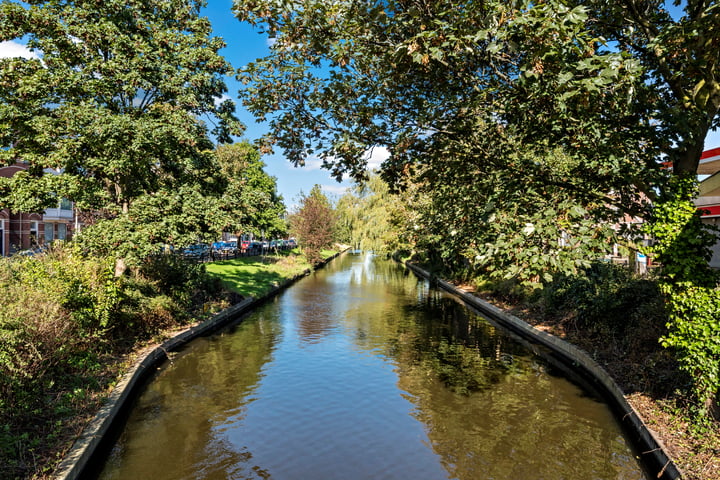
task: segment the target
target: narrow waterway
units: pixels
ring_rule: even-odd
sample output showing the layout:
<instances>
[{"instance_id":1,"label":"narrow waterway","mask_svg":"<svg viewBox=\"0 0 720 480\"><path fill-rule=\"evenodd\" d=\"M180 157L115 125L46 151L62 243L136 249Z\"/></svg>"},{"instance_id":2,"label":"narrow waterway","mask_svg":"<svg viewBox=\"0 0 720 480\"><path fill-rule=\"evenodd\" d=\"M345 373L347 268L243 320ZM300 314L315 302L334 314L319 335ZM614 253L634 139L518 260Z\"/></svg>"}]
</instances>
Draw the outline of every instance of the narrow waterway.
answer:
<instances>
[{"instance_id":1,"label":"narrow waterway","mask_svg":"<svg viewBox=\"0 0 720 480\"><path fill-rule=\"evenodd\" d=\"M368 256L345 255L282 293L235 326L211 337L198 339L161 368L138 401L101 474L101 479L299 479L303 480L452 479L482 480L585 479L645 479L608 407L556 373L547 364L473 312L392 262Z\"/></svg>"}]
</instances>

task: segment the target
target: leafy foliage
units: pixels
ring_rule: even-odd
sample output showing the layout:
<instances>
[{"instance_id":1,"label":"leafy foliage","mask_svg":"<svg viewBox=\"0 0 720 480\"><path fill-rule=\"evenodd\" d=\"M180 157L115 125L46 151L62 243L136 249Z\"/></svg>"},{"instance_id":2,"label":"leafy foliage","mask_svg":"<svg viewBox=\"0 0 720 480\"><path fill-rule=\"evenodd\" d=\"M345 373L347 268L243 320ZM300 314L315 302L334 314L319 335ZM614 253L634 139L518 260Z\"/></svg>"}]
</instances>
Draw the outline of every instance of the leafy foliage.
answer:
<instances>
[{"instance_id":1,"label":"leafy foliage","mask_svg":"<svg viewBox=\"0 0 720 480\"><path fill-rule=\"evenodd\" d=\"M221 172L226 179L228 184L221 199L222 209L228 215L228 222L223 229L237 233L252 233L257 236L263 235L269 238L284 235L287 228L282 218L285 212L285 207L282 197L277 194L276 179L263 171L265 164L261 161L258 149L247 141L218 147L216 153Z\"/></svg>"},{"instance_id":2,"label":"leafy foliage","mask_svg":"<svg viewBox=\"0 0 720 480\"><path fill-rule=\"evenodd\" d=\"M434 250L444 263L487 269L495 275L526 281L549 280L555 272L568 272L606 252L613 233L600 224L614 224L626 214L643 214L647 205L643 198L658 175L652 154L657 145L647 141L649 125L642 122L645 104L633 101L643 74L638 61L625 53L602 51L602 41L584 31L589 14L583 6L572 9L558 2L518 5L501 2L469 2L459 9L455 1L412 4L394 1L365 4L305 2L303 8L287 12L281 2L235 2L239 18L264 26L276 40L270 56L246 67L241 74L249 86L244 93L246 106L261 119L270 118L272 129L267 145L279 145L290 159L299 164L316 149L336 177L346 173L362 179L369 147L387 145L393 155L381 166L381 173L395 191L416 184L415 194L431 200L412 199L423 213L413 221L424 247ZM558 248L559 236L574 236L573 248Z\"/></svg>"},{"instance_id":3,"label":"leafy foliage","mask_svg":"<svg viewBox=\"0 0 720 480\"><path fill-rule=\"evenodd\" d=\"M215 174L209 128L200 119L203 115L218 122L211 132L222 142L230 141L230 135L240 133L240 124L233 116L232 101L219 101L227 89L221 77L232 70L218 52L224 45L221 39L212 37L208 20L199 16L201 0L104 1L33 1L31 6L16 2L0 3L0 40L27 39L28 47L39 55L36 59L0 58L0 162L6 164L19 160L29 163L28 172L0 181L1 206L17 211L39 211L55 202L56 194L74 201L78 209L100 220L122 218L113 229L125 229L129 243L118 248L123 255L139 240L131 226L139 220L146 236L167 241L167 222L179 218L184 203L169 197L181 187L191 196L216 194L222 183ZM174 211L161 222L151 218L146 208L154 202ZM201 233L205 225L186 221L186 227L175 225L174 229L191 228ZM109 232L101 220L96 237ZM51 169L58 175L44 175L45 169Z\"/></svg>"},{"instance_id":4,"label":"leafy foliage","mask_svg":"<svg viewBox=\"0 0 720 480\"><path fill-rule=\"evenodd\" d=\"M612 232L607 226L638 217L653 222L668 284L678 284L680 275L695 286L711 289L707 268L701 267L710 237L663 214L665 199L681 195L683 215L692 209L681 183L669 179L695 175L707 130L719 126L720 86L715 74L718 64L717 6L714 2L683 1L684 15L674 20L661 2L548 1L542 2L403 2L304 2L300 5L272 0L237 0L234 9L240 19L262 27L276 40L270 55L242 69L245 105L261 120L269 120L272 130L266 139L266 148L278 147L298 165L316 151L333 174L364 178L368 148L385 145L392 154L380 171L392 188L412 190L411 206L420 213L408 222L417 229L418 245L453 271L483 270L494 278L536 283L571 274L605 253L612 241L636 237L637 231ZM684 311L673 323L691 321L692 313ZM672 175L662 167L660 158L673 164ZM570 248L561 248L557 238L568 238ZM674 249L683 255L664 254ZM688 232L674 238L673 231Z\"/></svg>"},{"instance_id":5,"label":"leafy foliage","mask_svg":"<svg viewBox=\"0 0 720 480\"><path fill-rule=\"evenodd\" d=\"M712 403L720 394L720 300L718 289L693 285L688 283L672 285L663 284L663 292L670 298L669 307L671 311L668 327L669 332L662 340L663 345L676 351L681 364L681 368L693 378L693 393L697 402L694 411L701 423L712 417Z\"/></svg>"},{"instance_id":6,"label":"leafy foliage","mask_svg":"<svg viewBox=\"0 0 720 480\"><path fill-rule=\"evenodd\" d=\"M707 418L712 400L719 398L720 387L720 300L718 285L718 273L707 266L711 256L708 246L715 237L709 226L700 222L700 215L692 202L697 190L696 180L689 175L676 177L672 181L672 187L660 200L653 211L656 220L647 229L658 241L652 249L665 264L665 274L660 282L660 288L667 298L669 311L668 333L662 340L664 346L671 347L676 352L682 368L693 377L693 393L697 400L696 411L700 419Z\"/></svg>"},{"instance_id":7,"label":"leafy foliage","mask_svg":"<svg viewBox=\"0 0 720 480\"><path fill-rule=\"evenodd\" d=\"M28 477L37 467L33 462L34 457L44 468L51 469L57 458L47 458L47 447L60 449L57 445L67 435L80 404L98 396L111 380L106 374L118 354L157 333L159 329L186 321L205 302L218 295L219 283L207 277L203 265L188 265L173 255L151 256L132 276L114 277L112 258L90 258L83 256L76 246L54 247L49 253L33 257L0 258L0 294L5 299L0 306L0 458L0 478Z\"/></svg>"},{"instance_id":8,"label":"leafy foliage","mask_svg":"<svg viewBox=\"0 0 720 480\"><path fill-rule=\"evenodd\" d=\"M403 195L391 193L386 183L376 174L369 174L368 181L357 185L350 191L340 198L336 206L338 216L337 227L339 240L360 249L378 252L391 253L409 248L409 244L406 233L400 235L406 228L408 219L407 200Z\"/></svg>"},{"instance_id":9,"label":"leafy foliage","mask_svg":"<svg viewBox=\"0 0 720 480\"><path fill-rule=\"evenodd\" d=\"M572 312L579 326L597 334L625 338L638 334L638 330L654 323L654 329L659 331L663 329L666 317L663 297L655 281L647 278L637 278L624 266L603 262L596 262L582 269L576 274L558 277L543 290L543 307L550 312Z\"/></svg>"},{"instance_id":10,"label":"leafy foliage","mask_svg":"<svg viewBox=\"0 0 720 480\"><path fill-rule=\"evenodd\" d=\"M321 253L323 249L331 245L334 240L336 213L327 197L323 194L319 185L315 185L308 195L301 195L300 202L296 212L290 216L290 231L297 239L310 264L315 265L323 259Z\"/></svg>"},{"instance_id":11,"label":"leafy foliage","mask_svg":"<svg viewBox=\"0 0 720 480\"><path fill-rule=\"evenodd\" d=\"M0 261L0 292L5 300L0 308L0 422L7 430L0 434L0 476L11 478L28 466L23 464L21 459L31 455L27 450L45 438L21 439L19 433L37 428L51 435L57 428L45 423L45 419L63 417L64 408L57 412L52 410L71 403L71 398L56 405L50 404L55 395L61 398L62 387L73 389L81 385L84 377L101 369L98 359L103 347L102 335L110 326L118 307L121 295L112 275L111 262L104 260L86 261L74 250L52 251L42 258L18 258Z\"/></svg>"}]
</instances>

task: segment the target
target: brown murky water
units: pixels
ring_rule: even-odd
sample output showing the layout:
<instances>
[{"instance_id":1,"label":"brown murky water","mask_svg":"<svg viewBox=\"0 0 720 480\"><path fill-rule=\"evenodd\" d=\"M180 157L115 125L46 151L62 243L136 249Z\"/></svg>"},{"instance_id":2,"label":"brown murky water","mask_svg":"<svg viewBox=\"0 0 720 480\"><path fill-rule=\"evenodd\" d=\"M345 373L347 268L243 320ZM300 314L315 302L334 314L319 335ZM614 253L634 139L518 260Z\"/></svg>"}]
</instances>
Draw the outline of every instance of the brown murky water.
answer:
<instances>
[{"instance_id":1,"label":"brown murky water","mask_svg":"<svg viewBox=\"0 0 720 480\"><path fill-rule=\"evenodd\" d=\"M101 479L301 479L305 480L404 479L532 480L639 479L646 478L607 407L553 371L551 367L478 316L396 264L369 256L346 255L290 288L236 326L211 337L199 339L162 368L139 399L102 472Z\"/></svg>"}]
</instances>

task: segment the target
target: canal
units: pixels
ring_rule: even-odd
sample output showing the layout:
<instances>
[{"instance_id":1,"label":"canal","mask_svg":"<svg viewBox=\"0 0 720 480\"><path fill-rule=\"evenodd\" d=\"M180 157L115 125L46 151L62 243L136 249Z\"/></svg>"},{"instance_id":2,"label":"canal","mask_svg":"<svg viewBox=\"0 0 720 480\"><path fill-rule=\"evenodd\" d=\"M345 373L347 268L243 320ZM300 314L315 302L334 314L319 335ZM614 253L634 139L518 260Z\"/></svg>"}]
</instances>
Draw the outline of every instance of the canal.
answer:
<instances>
[{"instance_id":1,"label":"canal","mask_svg":"<svg viewBox=\"0 0 720 480\"><path fill-rule=\"evenodd\" d=\"M608 406L569 381L542 360L481 317L395 263L371 256L344 255L267 302L234 326L195 341L160 368L137 401L99 476L103 479L358 479L463 479L474 480L547 479L646 479Z\"/></svg>"}]
</instances>

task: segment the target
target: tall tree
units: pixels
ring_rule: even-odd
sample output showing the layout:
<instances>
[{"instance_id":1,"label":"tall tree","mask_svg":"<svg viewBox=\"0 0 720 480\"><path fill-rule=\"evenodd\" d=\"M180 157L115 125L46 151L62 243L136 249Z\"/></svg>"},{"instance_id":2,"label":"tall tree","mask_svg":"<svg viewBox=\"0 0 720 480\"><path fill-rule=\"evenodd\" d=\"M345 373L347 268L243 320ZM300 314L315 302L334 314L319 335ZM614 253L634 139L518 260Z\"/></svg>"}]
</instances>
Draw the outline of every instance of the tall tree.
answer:
<instances>
[{"instance_id":1,"label":"tall tree","mask_svg":"<svg viewBox=\"0 0 720 480\"><path fill-rule=\"evenodd\" d=\"M227 180L228 184L222 198L223 208L228 215L228 223L224 229L238 233L252 233L257 236L264 234L268 237L285 234L287 229L284 219L285 207L282 197L277 192L276 179L265 172L258 149L248 141L218 147L216 153L222 174Z\"/></svg>"},{"instance_id":2,"label":"tall tree","mask_svg":"<svg viewBox=\"0 0 720 480\"><path fill-rule=\"evenodd\" d=\"M213 167L211 133L222 143L242 130L234 115L233 101L221 101L226 89L223 78L232 68L217 52L225 45L221 39L212 36L209 20L199 15L202 0L155 0L145 1L35 0L25 3L4 1L0 6L0 41L27 40L28 47L39 55L37 59L7 58L0 60L0 163L23 161L31 165L26 173L0 180L0 205L19 211L40 210L52 204L57 194L75 201L78 209L96 213L103 219L125 218L124 225L148 221L144 226L158 241L165 241L163 227L144 212L133 213L134 205L153 203L152 198L167 197L164 207L180 206L184 199L168 198L190 188L199 195L220 191L223 184ZM177 215L164 218L185 221L196 237L207 225L191 225L193 218ZM60 175L43 176L43 169L52 168ZM211 132L201 117L215 124Z\"/></svg>"},{"instance_id":3,"label":"tall tree","mask_svg":"<svg viewBox=\"0 0 720 480\"><path fill-rule=\"evenodd\" d=\"M301 193L299 206L296 211L292 213L289 220L291 233L296 237L308 260L311 264L315 264L322 260L321 251L333 244L334 238L336 215L331 203L322 191L320 185L315 185L307 196Z\"/></svg>"},{"instance_id":4,"label":"tall tree","mask_svg":"<svg viewBox=\"0 0 720 480\"><path fill-rule=\"evenodd\" d=\"M245 102L257 118L270 120L268 147L279 147L298 164L316 150L334 175L364 176L367 149L377 145L387 146L392 155L382 166L382 173L395 187L402 178L421 179L422 193L447 204L476 202L473 210L435 204L435 213L456 223L503 218L509 221L490 223L496 234L485 235L480 258L490 254L498 260L490 263L512 275L529 260L544 260L540 273L558 271L551 243L559 232L548 215L552 210L569 225L563 229L578 239L597 239L591 225L616 222L626 215L645 217L658 241L654 252L664 265L664 289L672 304L671 334L665 342L678 349L684 366L696 378L696 392L705 408L720 386L719 334L712 318L720 304L709 302L718 277L707 266L709 240L692 205L698 163L708 129L719 126L720 88L718 81L718 4L703 0L682 1L683 13L673 18L662 1L624 0L612 4L592 0L569 2L558 0L507 2L496 0L477 2L395 0L368 2L310 0L299 5L272 0L235 0L237 17L263 27L275 41L270 55L244 68ZM602 254L602 242L580 242L574 256ZM463 237L449 253L463 253L461 245L479 238ZM522 253L528 244L534 248L531 257ZM690 317L704 326L690 329ZM670 159L671 171L662 166Z\"/></svg>"},{"instance_id":5,"label":"tall tree","mask_svg":"<svg viewBox=\"0 0 720 480\"><path fill-rule=\"evenodd\" d=\"M360 249L386 253L390 253L409 249L410 245L406 231L408 223L407 201L399 194L391 193L389 187L378 174L370 173L366 182L357 184L339 199L336 205L338 234L342 235L341 240Z\"/></svg>"}]
</instances>

